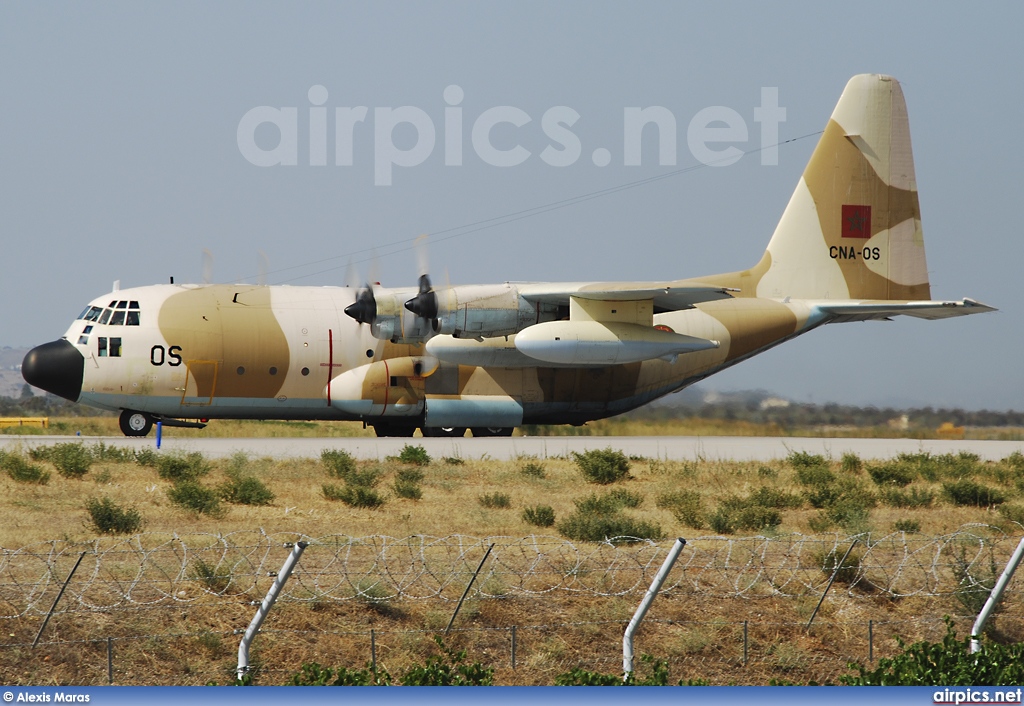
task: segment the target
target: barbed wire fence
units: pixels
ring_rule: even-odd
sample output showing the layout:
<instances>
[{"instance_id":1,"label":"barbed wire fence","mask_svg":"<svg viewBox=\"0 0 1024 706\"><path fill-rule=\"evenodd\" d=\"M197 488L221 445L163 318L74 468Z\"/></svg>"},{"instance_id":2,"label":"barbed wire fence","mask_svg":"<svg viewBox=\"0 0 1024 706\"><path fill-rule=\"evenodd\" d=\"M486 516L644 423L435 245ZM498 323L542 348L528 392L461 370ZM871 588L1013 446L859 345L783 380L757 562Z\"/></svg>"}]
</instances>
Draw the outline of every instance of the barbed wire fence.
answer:
<instances>
[{"instance_id":1,"label":"barbed wire fence","mask_svg":"<svg viewBox=\"0 0 1024 706\"><path fill-rule=\"evenodd\" d=\"M300 604L331 602L439 601L450 606L457 601L490 544L495 546L473 589L474 598L637 597L646 590L672 543L613 540L598 544L574 543L558 537L535 535L527 537L413 536L398 538L382 535L309 537L295 533L267 533L259 530L221 534L195 533L144 533L124 538L103 538L84 543L55 540L0 552L0 619L12 623L61 615L82 616L247 604L261 599L288 552L284 545L301 540L310 544L278 601ZM896 599L945 597L968 593L985 595L1020 539L989 525L966 525L952 533L931 537L899 533L880 535L786 535L774 537L691 537L661 593L697 599L796 599L820 596L832 567L856 539L857 544L832 595ZM788 658L777 651L747 649L747 628L766 629L773 623L763 621L701 622L659 621L677 628L720 632L726 648L691 658L702 663L761 664L787 669L787 658L799 666L821 661L837 674L851 659L866 660L874 649L871 629L899 628L898 621L820 621L815 625L863 635L855 654L829 655L793 654ZM233 641L238 631L169 631L162 633L88 640L42 641L41 648L62 649L80 644L92 651L107 652L107 674L96 674L95 684L113 676L112 652L115 642ZM363 643L401 641L424 631L391 629L348 631L319 626L314 630L263 629L262 634L281 640L318 635L347 635ZM499 662L516 663L515 647L508 628L468 628ZM610 624L608 620L516 626L523 638L574 627L594 631ZM915 617L916 629L938 637L943 627L940 616ZM617 655L591 661L589 667L617 671ZM1020 593L1015 580L1003 602L1017 606ZM10 638L0 648L24 649L28 643ZM294 668L265 666L269 672L294 673ZM55 607L53 602L67 580L66 589ZM85 553L69 582L72 565ZM742 649L736 636L742 623ZM568 656L564 665L577 666Z\"/></svg>"}]
</instances>

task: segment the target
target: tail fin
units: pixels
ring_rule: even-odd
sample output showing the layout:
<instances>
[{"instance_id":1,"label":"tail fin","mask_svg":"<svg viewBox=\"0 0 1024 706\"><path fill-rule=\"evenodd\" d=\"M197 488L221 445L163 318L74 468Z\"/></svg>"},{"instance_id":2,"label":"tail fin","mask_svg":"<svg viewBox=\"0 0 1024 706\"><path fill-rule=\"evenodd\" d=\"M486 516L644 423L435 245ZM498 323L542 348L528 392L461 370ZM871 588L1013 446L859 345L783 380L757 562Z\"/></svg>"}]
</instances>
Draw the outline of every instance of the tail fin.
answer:
<instances>
[{"instance_id":1,"label":"tail fin","mask_svg":"<svg viewBox=\"0 0 1024 706\"><path fill-rule=\"evenodd\" d=\"M930 293L906 106L900 84L892 77L866 74L853 77L848 83L770 241L764 259L750 274L762 274L756 288L756 296L814 299L928 300Z\"/></svg>"}]
</instances>

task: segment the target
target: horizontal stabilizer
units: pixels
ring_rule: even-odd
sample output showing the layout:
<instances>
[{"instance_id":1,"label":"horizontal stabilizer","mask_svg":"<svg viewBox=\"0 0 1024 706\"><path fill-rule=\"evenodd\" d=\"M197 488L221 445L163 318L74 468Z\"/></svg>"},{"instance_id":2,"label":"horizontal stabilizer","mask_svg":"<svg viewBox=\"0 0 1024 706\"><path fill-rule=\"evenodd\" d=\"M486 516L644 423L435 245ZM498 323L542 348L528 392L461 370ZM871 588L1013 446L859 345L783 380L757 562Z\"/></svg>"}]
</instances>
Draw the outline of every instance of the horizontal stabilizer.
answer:
<instances>
[{"instance_id":1,"label":"horizontal stabilizer","mask_svg":"<svg viewBox=\"0 0 1024 706\"><path fill-rule=\"evenodd\" d=\"M906 302L880 301L864 301L824 302L814 305L821 311L845 321L868 320L878 320L897 315L905 315L923 319L933 320L996 311L994 307L989 306L968 298L961 301L910 301Z\"/></svg>"}]
</instances>

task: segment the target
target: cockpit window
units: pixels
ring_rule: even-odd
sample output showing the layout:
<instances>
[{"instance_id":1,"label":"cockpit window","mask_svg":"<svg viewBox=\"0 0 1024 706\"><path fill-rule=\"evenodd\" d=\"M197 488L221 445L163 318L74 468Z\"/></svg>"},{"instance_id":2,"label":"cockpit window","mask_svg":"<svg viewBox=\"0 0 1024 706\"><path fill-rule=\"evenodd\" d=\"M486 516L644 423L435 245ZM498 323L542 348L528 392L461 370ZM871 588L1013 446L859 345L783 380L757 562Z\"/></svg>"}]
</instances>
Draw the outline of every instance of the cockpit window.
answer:
<instances>
[{"instance_id":1,"label":"cockpit window","mask_svg":"<svg viewBox=\"0 0 1024 706\"><path fill-rule=\"evenodd\" d=\"M80 318L84 319L84 320L93 322L97 321L99 317L103 310L99 307L91 306L86 310Z\"/></svg>"},{"instance_id":2,"label":"cockpit window","mask_svg":"<svg viewBox=\"0 0 1024 706\"><path fill-rule=\"evenodd\" d=\"M111 319L109 323L111 325L123 325L125 320L125 310L115 310Z\"/></svg>"},{"instance_id":3,"label":"cockpit window","mask_svg":"<svg viewBox=\"0 0 1024 706\"><path fill-rule=\"evenodd\" d=\"M99 320L98 324L107 324L110 318L112 311L111 309L105 309Z\"/></svg>"},{"instance_id":4,"label":"cockpit window","mask_svg":"<svg viewBox=\"0 0 1024 706\"><path fill-rule=\"evenodd\" d=\"M127 308L127 302L125 301L118 301L116 305L117 310L118 309L123 309Z\"/></svg>"},{"instance_id":5,"label":"cockpit window","mask_svg":"<svg viewBox=\"0 0 1024 706\"><path fill-rule=\"evenodd\" d=\"M77 320L81 320L84 319L90 310L91 306L86 306L85 308L77 318Z\"/></svg>"},{"instance_id":6,"label":"cockpit window","mask_svg":"<svg viewBox=\"0 0 1024 706\"><path fill-rule=\"evenodd\" d=\"M128 310L126 317L125 324L129 326L139 326L140 320L140 312L137 310Z\"/></svg>"}]
</instances>

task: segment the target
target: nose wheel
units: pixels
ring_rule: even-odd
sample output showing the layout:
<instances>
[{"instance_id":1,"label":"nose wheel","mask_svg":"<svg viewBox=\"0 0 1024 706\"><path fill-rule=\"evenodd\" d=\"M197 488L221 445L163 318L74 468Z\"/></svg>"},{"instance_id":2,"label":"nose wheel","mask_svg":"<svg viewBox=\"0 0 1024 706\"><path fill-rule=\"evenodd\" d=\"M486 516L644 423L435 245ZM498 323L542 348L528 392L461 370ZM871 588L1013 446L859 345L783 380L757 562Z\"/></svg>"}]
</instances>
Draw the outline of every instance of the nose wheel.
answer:
<instances>
[{"instance_id":1,"label":"nose wheel","mask_svg":"<svg viewBox=\"0 0 1024 706\"><path fill-rule=\"evenodd\" d=\"M153 419L147 414L130 410L123 410L120 415L119 420L119 425L122 432L129 437L144 437L148 435L152 428L153 424Z\"/></svg>"}]
</instances>

